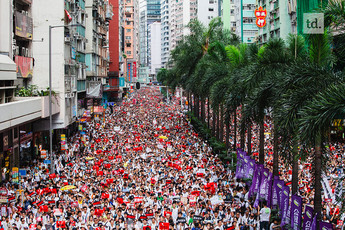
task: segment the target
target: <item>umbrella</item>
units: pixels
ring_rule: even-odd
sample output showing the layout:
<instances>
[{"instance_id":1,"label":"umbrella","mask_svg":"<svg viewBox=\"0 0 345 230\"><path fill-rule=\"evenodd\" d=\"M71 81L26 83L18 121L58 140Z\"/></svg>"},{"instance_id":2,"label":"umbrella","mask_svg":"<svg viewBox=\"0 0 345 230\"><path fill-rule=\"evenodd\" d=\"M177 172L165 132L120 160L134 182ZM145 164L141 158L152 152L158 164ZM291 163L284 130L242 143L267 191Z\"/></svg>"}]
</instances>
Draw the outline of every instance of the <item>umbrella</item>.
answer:
<instances>
[{"instance_id":1,"label":"umbrella","mask_svg":"<svg viewBox=\"0 0 345 230\"><path fill-rule=\"evenodd\" d=\"M68 185L66 186L65 186L61 188L60 187L60 191L65 191L69 190L74 189L77 187L73 185Z\"/></svg>"},{"instance_id":2,"label":"umbrella","mask_svg":"<svg viewBox=\"0 0 345 230\"><path fill-rule=\"evenodd\" d=\"M168 137L164 136L159 136L160 139L168 139Z\"/></svg>"},{"instance_id":3,"label":"umbrella","mask_svg":"<svg viewBox=\"0 0 345 230\"><path fill-rule=\"evenodd\" d=\"M95 158L93 157L87 157L84 159L89 160L93 160Z\"/></svg>"}]
</instances>

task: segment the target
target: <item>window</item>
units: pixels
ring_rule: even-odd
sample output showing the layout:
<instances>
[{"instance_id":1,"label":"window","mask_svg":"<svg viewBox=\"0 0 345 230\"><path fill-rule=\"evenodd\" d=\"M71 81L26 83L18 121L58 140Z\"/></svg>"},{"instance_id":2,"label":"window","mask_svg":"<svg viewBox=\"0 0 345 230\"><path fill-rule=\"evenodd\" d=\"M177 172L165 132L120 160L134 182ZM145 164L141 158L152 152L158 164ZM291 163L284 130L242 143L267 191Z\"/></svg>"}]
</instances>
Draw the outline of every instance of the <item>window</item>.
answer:
<instances>
[{"instance_id":1,"label":"window","mask_svg":"<svg viewBox=\"0 0 345 230\"><path fill-rule=\"evenodd\" d=\"M126 29L126 32L129 33L131 32L131 29Z\"/></svg>"},{"instance_id":2,"label":"window","mask_svg":"<svg viewBox=\"0 0 345 230\"><path fill-rule=\"evenodd\" d=\"M125 52L129 55L131 55L131 51L129 51Z\"/></svg>"},{"instance_id":3,"label":"window","mask_svg":"<svg viewBox=\"0 0 345 230\"><path fill-rule=\"evenodd\" d=\"M127 40L131 40L131 36L126 36L125 39Z\"/></svg>"},{"instance_id":4,"label":"window","mask_svg":"<svg viewBox=\"0 0 345 230\"><path fill-rule=\"evenodd\" d=\"M213 8L209 8L209 11L214 11L214 9Z\"/></svg>"},{"instance_id":5,"label":"window","mask_svg":"<svg viewBox=\"0 0 345 230\"><path fill-rule=\"evenodd\" d=\"M234 9L231 9L230 12L231 15L235 14L234 13Z\"/></svg>"}]
</instances>

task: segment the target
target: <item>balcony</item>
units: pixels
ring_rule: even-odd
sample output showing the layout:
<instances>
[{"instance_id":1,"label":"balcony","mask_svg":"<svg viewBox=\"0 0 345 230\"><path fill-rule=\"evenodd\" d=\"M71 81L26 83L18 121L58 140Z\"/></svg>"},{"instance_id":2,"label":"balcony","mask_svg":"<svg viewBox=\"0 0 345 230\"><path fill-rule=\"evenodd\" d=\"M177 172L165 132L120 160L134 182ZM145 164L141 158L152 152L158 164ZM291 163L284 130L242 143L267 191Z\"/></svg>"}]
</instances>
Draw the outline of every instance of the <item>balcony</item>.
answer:
<instances>
[{"instance_id":1,"label":"balcony","mask_svg":"<svg viewBox=\"0 0 345 230\"><path fill-rule=\"evenodd\" d=\"M3 114L0 117L0 131L23 123L42 118L45 118L49 116L49 96L44 97L16 97L14 102L3 104L0 105L0 114ZM52 96L52 115L56 114L60 112L59 101L58 97Z\"/></svg>"},{"instance_id":2,"label":"balcony","mask_svg":"<svg viewBox=\"0 0 345 230\"><path fill-rule=\"evenodd\" d=\"M246 18L251 17L255 17L254 12L253 10L243 10L243 17Z\"/></svg>"},{"instance_id":3,"label":"balcony","mask_svg":"<svg viewBox=\"0 0 345 230\"><path fill-rule=\"evenodd\" d=\"M82 92L86 91L86 81L84 80L78 80L77 83L77 92Z\"/></svg>"},{"instance_id":4,"label":"balcony","mask_svg":"<svg viewBox=\"0 0 345 230\"><path fill-rule=\"evenodd\" d=\"M44 118L48 117L49 115L49 96L43 96L45 97L41 97L42 105L42 113L41 117ZM58 96L52 96L52 115L56 114L60 112L60 101Z\"/></svg>"},{"instance_id":5,"label":"balcony","mask_svg":"<svg viewBox=\"0 0 345 230\"><path fill-rule=\"evenodd\" d=\"M81 25L78 25L76 28L75 32L78 34L79 34L79 36L85 37L85 27Z\"/></svg>"},{"instance_id":6,"label":"balcony","mask_svg":"<svg viewBox=\"0 0 345 230\"><path fill-rule=\"evenodd\" d=\"M85 10L85 1L83 0L76 0L76 4L77 2L78 4L79 5L81 9Z\"/></svg>"}]
</instances>

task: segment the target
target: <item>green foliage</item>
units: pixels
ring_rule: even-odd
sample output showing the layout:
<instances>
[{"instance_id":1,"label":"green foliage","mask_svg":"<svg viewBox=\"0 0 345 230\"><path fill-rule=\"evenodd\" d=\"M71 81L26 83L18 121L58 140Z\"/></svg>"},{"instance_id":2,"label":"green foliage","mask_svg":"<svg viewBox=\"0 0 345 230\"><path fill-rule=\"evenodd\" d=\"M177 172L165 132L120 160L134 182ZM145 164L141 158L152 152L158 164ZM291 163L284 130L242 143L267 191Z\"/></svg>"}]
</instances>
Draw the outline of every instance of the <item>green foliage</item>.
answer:
<instances>
[{"instance_id":1,"label":"green foliage","mask_svg":"<svg viewBox=\"0 0 345 230\"><path fill-rule=\"evenodd\" d=\"M45 96L49 96L49 88L48 88L45 90L41 90L39 91L37 86L35 85L31 85L27 88L23 87L16 90L16 96L21 97L32 97ZM52 91L52 95L54 96L56 95L55 91Z\"/></svg>"}]
</instances>

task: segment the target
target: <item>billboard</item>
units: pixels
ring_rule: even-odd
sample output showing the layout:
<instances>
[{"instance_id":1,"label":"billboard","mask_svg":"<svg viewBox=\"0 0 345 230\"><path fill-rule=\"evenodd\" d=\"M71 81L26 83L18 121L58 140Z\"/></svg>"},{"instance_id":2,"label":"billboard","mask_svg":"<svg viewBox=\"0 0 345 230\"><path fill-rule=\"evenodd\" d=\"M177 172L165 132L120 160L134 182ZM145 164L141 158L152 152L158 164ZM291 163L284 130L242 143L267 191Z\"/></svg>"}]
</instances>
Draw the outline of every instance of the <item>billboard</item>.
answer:
<instances>
[{"instance_id":1,"label":"billboard","mask_svg":"<svg viewBox=\"0 0 345 230\"><path fill-rule=\"evenodd\" d=\"M33 76L33 58L26 57L20 56L15 56L15 59L17 76L23 78L28 78Z\"/></svg>"},{"instance_id":2,"label":"billboard","mask_svg":"<svg viewBox=\"0 0 345 230\"><path fill-rule=\"evenodd\" d=\"M17 11L15 13L15 35L17 35L17 36L31 40L32 40L33 34L33 22L32 18L28 16Z\"/></svg>"}]
</instances>

